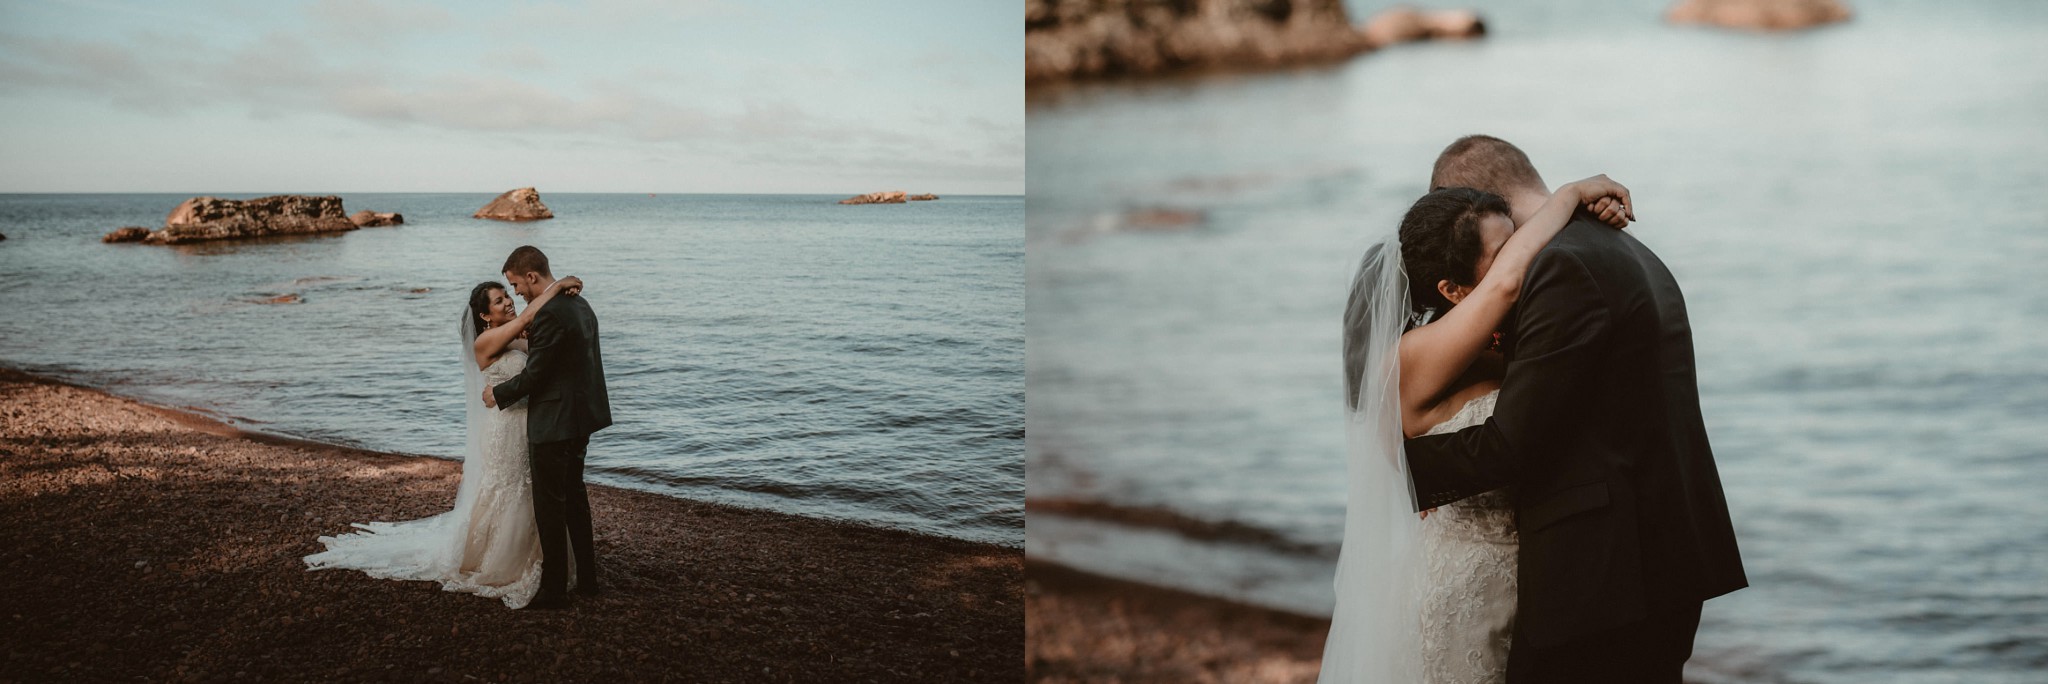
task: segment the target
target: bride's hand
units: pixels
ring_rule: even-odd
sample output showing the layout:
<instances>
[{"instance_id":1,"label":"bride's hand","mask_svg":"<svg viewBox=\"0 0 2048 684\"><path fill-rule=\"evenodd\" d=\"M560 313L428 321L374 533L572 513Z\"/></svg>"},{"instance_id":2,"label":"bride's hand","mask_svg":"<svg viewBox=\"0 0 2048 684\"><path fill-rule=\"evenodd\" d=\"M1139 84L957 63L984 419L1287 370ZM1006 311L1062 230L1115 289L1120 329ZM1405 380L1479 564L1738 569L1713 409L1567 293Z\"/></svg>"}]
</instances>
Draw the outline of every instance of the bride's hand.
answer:
<instances>
[{"instance_id":1,"label":"bride's hand","mask_svg":"<svg viewBox=\"0 0 2048 684\"><path fill-rule=\"evenodd\" d=\"M1569 184L1575 190L1580 201L1600 220L1616 228L1624 228L1635 219L1632 199L1627 188L1602 174Z\"/></svg>"},{"instance_id":2,"label":"bride's hand","mask_svg":"<svg viewBox=\"0 0 2048 684\"><path fill-rule=\"evenodd\" d=\"M583 286L583 281L574 276L567 276L558 281L557 284L563 294L573 296L579 294Z\"/></svg>"}]
</instances>

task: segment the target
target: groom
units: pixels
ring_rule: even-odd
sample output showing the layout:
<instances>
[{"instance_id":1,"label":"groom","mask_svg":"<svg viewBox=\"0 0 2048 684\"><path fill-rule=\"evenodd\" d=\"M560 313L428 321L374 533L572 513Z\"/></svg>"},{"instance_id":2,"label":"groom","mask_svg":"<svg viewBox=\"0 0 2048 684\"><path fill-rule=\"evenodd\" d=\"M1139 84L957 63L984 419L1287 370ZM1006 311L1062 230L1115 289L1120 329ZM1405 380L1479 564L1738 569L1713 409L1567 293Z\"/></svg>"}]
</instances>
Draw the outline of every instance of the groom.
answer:
<instances>
[{"instance_id":1,"label":"groom","mask_svg":"<svg viewBox=\"0 0 2048 684\"><path fill-rule=\"evenodd\" d=\"M1418 507L1431 508L1507 485L1515 485L1520 536L1518 611L1508 669L1509 682L1680 682L1683 664L1690 656L1703 601L1748 586L1699 406L1691 331L1680 289L1665 265L1642 243L1581 213L1540 252L1528 269L1518 302L1503 323L1503 351L1507 364L1495 415L1480 426L1404 442ZM1524 153L1498 137L1468 136L1449 145L1436 162L1431 187L1471 187L1505 197L1518 226L1535 213L1550 193Z\"/></svg>"},{"instance_id":2,"label":"groom","mask_svg":"<svg viewBox=\"0 0 2048 684\"><path fill-rule=\"evenodd\" d=\"M542 548L542 575L538 591L527 607L536 609L565 608L567 575L564 533L574 550L578 593L593 597L598 591L591 516L582 474L590 434L612 424L599 345L599 324L584 296L554 296L535 315L529 327L529 360L520 374L483 392L483 404L500 409L528 397L527 420L534 513ZM554 284L546 255L533 246L521 246L510 254L501 271L520 297L530 303Z\"/></svg>"}]
</instances>

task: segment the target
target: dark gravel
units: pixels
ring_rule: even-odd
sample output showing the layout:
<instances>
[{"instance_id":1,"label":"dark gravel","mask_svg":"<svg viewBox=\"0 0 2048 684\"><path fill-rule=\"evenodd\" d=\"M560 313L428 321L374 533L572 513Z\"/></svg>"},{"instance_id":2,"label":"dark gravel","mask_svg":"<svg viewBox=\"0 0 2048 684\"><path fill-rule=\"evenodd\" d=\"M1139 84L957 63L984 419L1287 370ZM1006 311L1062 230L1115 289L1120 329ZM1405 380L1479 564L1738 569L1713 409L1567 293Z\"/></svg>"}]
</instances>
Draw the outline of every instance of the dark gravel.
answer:
<instances>
[{"instance_id":1,"label":"dark gravel","mask_svg":"<svg viewBox=\"0 0 2048 684\"><path fill-rule=\"evenodd\" d=\"M458 463L250 435L201 418L11 371L0 374L0 681L744 681L748 682L1019 681L1025 678L1022 550L704 503L606 487L590 489L606 594L555 612L510 611L496 600L440 591L433 583L376 580L348 571L307 572L300 557L321 549L315 537L345 531L351 521L412 519L448 509L460 474Z\"/></svg>"}]
</instances>

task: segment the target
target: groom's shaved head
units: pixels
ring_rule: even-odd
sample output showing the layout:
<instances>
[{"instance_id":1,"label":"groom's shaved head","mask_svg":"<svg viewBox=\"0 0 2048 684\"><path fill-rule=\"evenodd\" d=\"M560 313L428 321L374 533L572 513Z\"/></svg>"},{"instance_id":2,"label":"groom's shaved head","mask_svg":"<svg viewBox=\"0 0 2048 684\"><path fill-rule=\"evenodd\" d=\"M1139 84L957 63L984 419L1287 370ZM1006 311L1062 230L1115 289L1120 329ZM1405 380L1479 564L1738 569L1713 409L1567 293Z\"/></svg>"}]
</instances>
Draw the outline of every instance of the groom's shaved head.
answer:
<instances>
[{"instance_id":1,"label":"groom's shaved head","mask_svg":"<svg viewBox=\"0 0 2048 684\"><path fill-rule=\"evenodd\" d=\"M1504 140L1486 135L1469 135L1454 141L1437 158L1430 183L1432 190L1454 187L1466 187L1504 196L1511 196L1518 190L1526 189L1547 192L1548 188L1523 151Z\"/></svg>"},{"instance_id":2,"label":"groom's shaved head","mask_svg":"<svg viewBox=\"0 0 2048 684\"><path fill-rule=\"evenodd\" d=\"M508 257L501 271L508 274L521 275L528 273L536 273L552 279L547 256L534 246L527 245L515 249Z\"/></svg>"}]
</instances>

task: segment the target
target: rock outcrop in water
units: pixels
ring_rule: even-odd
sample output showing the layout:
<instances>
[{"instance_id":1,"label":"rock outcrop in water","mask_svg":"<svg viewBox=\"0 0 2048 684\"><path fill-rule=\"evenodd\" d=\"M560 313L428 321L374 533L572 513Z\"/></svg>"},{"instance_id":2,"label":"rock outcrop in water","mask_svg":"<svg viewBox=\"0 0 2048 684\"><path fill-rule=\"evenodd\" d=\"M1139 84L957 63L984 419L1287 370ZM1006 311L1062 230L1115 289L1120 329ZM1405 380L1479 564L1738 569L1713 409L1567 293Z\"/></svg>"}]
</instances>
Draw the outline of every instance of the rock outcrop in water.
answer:
<instances>
[{"instance_id":1,"label":"rock outcrop in water","mask_svg":"<svg viewBox=\"0 0 2048 684\"><path fill-rule=\"evenodd\" d=\"M505 221L528 221L554 218L551 210L543 204L536 189L530 186L509 191L500 195L474 214L472 218L478 218Z\"/></svg>"},{"instance_id":2,"label":"rock outcrop in water","mask_svg":"<svg viewBox=\"0 0 2048 684\"><path fill-rule=\"evenodd\" d=\"M927 194L913 195L908 197L908 200L913 201L934 201L940 199L936 194L926 193Z\"/></svg>"},{"instance_id":3,"label":"rock outcrop in water","mask_svg":"<svg viewBox=\"0 0 2048 684\"><path fill-rule=\"evenodd\" d=\"M1799 30L1848 20L1852 16L1849 8L1838 0L1681 0L1667 11L1666 21L1678 24L1700 24L1749 30L1768 31Z\"/></svg>"},{"instance_id":4,"label":"rock outcrop in water","mask_svg":"<svg viewBox=\"0 0 2048 684\"><path fill-rule=\"evenodd\" d=\"M129 226L118 229L107 234L102 239L103 243L114 243L137 242L145 240L152 231L148 228L139 226Z\"/></svg>"},{"instance_id":5,"label":"rock outcrop in water","mask_svg":"<svg viewBox=\"0 0 2048 684\"><path fill-rule=\"evenodd\" d=\"M374 212L367 210L361 210L349 216L349 220L358 227L380 227L400 225L404 223L403 215L396 213Z\"/></svg>"},{"instance_id":6,"label":"rock outcrop in water","mask_svg":"<svg viewBox=\"0 0 2048 684\"><path fill-rule=\"evenodd\" d=\"M215 240L315 234L355 230L357 226L346 218L340 197L331 196L279 195L248 200L231 200L205 196L188 199L170 212L163 228L149 233L142 241L153 244L179 244ZM122 229L102 239L109 241L116 235L133 236L132 229Z\"/></svg>"},{"instance_id":7,"label":"rock outcrop in water","mask_svg":"<svg viewBox=\"0 0 2048 684\"><path fill-rule=\"evenodd\" d=\"M1372 48L1363 33L1354 27L1341 0L1027 0L1025 4L1026 34L1026 82L1043 82L1095 77L1159 74L1184 69L1212 67L1271 67L1343 60Z\"/></svg>"},{"instance_id":8,"label":"rock outcrop in water","mask_svg":"<svg viewBox=\"0 0 2048 684\"><path fill-rule=\"evenodd\" d=\"M1396 44L1423 40L1464 39L1485 36L1486 25L1476 12L1467 10L1423 11L1409 6L1397 6L1377 13L1364 24L1362 31L1369 43L1376 49Z\"/></svg>"},{"instance_id":9,"label":"rock outcrop in water","mask_svg":"<svg viewBox=\"0 0 2048 684\"><path fill-rule=\"evenodd\" d=\"M907 193L903 191L883 191L860 195L838 201L839 205L887 204L898 204L907 202Z\"/></svg>"}]
</instances>

